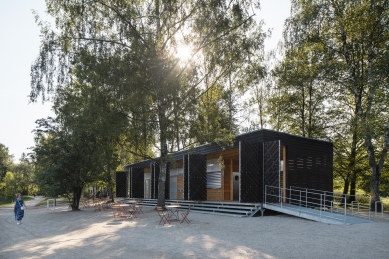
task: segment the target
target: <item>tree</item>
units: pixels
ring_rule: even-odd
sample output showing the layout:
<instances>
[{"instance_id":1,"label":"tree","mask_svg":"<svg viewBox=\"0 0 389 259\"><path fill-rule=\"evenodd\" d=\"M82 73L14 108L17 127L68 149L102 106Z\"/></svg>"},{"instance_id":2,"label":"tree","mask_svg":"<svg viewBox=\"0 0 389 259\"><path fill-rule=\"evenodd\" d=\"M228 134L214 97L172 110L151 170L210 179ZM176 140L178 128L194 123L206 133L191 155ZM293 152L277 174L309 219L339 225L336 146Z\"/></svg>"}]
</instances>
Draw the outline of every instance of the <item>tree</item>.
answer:
<instances>
[{"instance_id":1,"label":"tree","mask_svg":"<svg viewBox=\"0 0 389 259\"><path fill-rule=\"evenodd\" d=\"M95 181L97 177L94 173L94 136L87 132L83 132L78 134L71 134L71 130L63 125L59 119L47 118L49 119L42 119L37 121L38 127L35 140L36 144L31 155L35 164L37 181L42 191L47 195L56 196L61 195L67 198L73 210L79 210L79 203L84 186L88 183Z\"/></svg>"},{"instance_id":2,"label":"tree","mask_svg":"<svg viewBox=\"0 0 389 259\"><path fill-rule=\"evenodd\" d=\"M318 45L322 47L325 61L329 68L335 68L335 70L323 70L325 80L329 82L334 86L333 92L334 102L348 101L342 105L348 105L349 97L353 98L353 107L356 115L350 123L360 130L349 132L353 134L358 133L363 140L371 173L370 192L372 199L372 205L380 200L379 193L380 180L389 145L389 123L387 85L388 80L387 71L384 64L388 64L388 47L389 33L387 29L389 24L389 5L387 0L365 0L357 1L345 0L341 1L327 0L319 1L292 1L292 15L288 22L289 26L285 34L286 40L290 45L299 44Z\"/></svg>"},{"instance_id":3,"label":"tree","mask_svg":"<svg viewBox=\"0 0 389 259\"><path fill-rule=\"evenodd\" d=\"M5 177L6 173L9 169L12 164L12 155L9 154L8 148L4 145L0 143L0 182Z\"/></svg>"},{"instance_id":4,"label":"tree","mask_svg":"<svg viewBox=\"0 0 389 259\"><path fill-rule=\"evenodd\" d=\"M235 55L240 47L248 44L245 40L247 34L254 25L253 12L260 4L256 1L205 1L201 0L183 1L119 1L95 0L47 0L48 13L57 19L56 30L52 30L42 24L43 39L39 56L32 67L32 83L31 100L36 101L40 95L45 99L47 94L55 97L66 88L74 86L70 83L77 81L85 85L95 86L100 79L104 82L98 86L108 90L115 98L114 105L132 120L143 120L143 128L155 130L160 154L160 171L158 205L164 206L166 169L169 140L173 141L172 127L179 125L188 115L194 101L215 86L223 78L229 78L234 68L238 67L245 59L233 58L214 55L215 50L226 55L227 51L222 52L223 44L229 43L229 48ZM192 58L186 62L182 62L175 55L180 44L190 45L192 49ZM148 134L146 129L143 134L145 146L153 141L155 135ZM206 57L207 69L202 71L196 63ZM229 36L239 31L238 41L229 41ZM77 73L89 71L88 77L79 78ZM208 74L212 76L207 84L203 83ZM262 47L256 43L253 48Z\"/></svg>"},{"instance_id":5,"label":"tree","mask_svg":"<svg viewBox=\"0 0 389 259\"><path fill-rule=\"evenodd\" d=\"M89 166L95 175L102 174L97 178L107 184L109 195L113 201L113 197L114 173L120 163L119 154L119 148L122 141L124 133L127 129L128 125L128 119L126 115L119 111L112 105L113 101L111 95L103 90L97 82L94 87L90 87L82 85L76 85L72 88L66 89L57 100L55 103L55 110L58 119L62 121L64 127L70 130L73 137L81 136L87 134L91 142L87 142L90 148L85 151L84 156L89 155L94 164ZM86 75L79 75L79 78Z\"/></svg>"},{"instance_id":6,"label":"tree","mask_svg":"<svg viewBox=\"0 0 389 259\"><path fill-rule=\"evenodd\" d=\"M276 78L277 91L268 98L268 113L270 114L281 109L277 106L281 105L282 114L281 119L282 129L288 132L310 138L317 138L326 139L326 119L327 117L325 103L328 99L329 95L328 86L322 78L323 55L320 46L314 45L310 46L302 44L295 46L289 45L285 51L285 58L273 69L273 73ZM271 122L278 124L277 116L272 116Z\"/></svg>"},{"instance_id":7,"label":"tree","mask_svg":"<svg viewBox=\"0 0 389 259\"><path fill-rule=\"evenodd\" d=\"M11 172L7 172L4 178L4 182L2 184L4 188L4 196L11 199L15 197L16 193L17 193L21 192L20 185L18 185L13 173Z\"/></svg>"},{"instance_id":8,"label":"tree","mask_svg":"<svg viewBox=\"0 0 389 259\"><path fill-rule=\"evenodd\" d=\"M27 156L23 153L21 158L18 164L14 164L11 170L13 174L15 182L19 191L22 195L27 195L31 194L34 189L35 186L36 188L35 181L34 166L29 160Z\"/></svg>"}]
</instances>

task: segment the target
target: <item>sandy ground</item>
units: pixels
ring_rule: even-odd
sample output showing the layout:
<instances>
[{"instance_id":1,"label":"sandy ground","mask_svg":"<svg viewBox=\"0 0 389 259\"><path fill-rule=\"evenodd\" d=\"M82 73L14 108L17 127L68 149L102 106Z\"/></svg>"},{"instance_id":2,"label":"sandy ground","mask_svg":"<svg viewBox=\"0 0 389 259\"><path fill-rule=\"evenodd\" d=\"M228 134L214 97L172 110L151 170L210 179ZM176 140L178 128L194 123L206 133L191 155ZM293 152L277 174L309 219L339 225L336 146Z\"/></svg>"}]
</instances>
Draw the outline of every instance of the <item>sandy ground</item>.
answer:
<instances>
[{"instance_id":1,"label":"sandy ground","mask_svg":"<svg viewBox=\"0 0 389 259\"><path fill-rule=\"evenodd\" d=\"M364 259L369 258L380 259L389 258L389 220L375 219L374 222L354 225L329 225L283 215L245 218L211 215L190 212L189 216L191 223L186 225L175 222L170 225L158 225L159 217L156 211L150 208L143 208L144 214L140 214L138 219L131 219L123 221L114 221L112 211L94 212L93 207L76 212L69 211L63 206L48 210L44 207L32 207L43 198L37 197L37 199L27 202L28 207L22 225L17 225L13 218L12 207L0 208L0 259L27 258L140 258L302 258L343 258Z\"/></svg>"}]
</instances>

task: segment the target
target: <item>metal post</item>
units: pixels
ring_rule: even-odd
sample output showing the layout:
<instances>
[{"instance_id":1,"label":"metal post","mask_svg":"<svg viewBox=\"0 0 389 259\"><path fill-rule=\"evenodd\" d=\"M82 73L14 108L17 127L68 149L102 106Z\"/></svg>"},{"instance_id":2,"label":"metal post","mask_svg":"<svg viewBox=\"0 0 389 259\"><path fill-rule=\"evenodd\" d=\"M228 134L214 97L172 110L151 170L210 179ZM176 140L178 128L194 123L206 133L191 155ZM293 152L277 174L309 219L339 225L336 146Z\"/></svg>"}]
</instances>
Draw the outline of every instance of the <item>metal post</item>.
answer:
<instances>
[{"instance_id":1,"label":"metal post","mask_svg":"<svg viewBox=\"0 0 389 259\"><path fill-rule=\"evenodd\" d=\"M383 203L380 201L376 201L375 204L375 216L376 218L377 208L377 203L380 203L381 205L381 215L383 218Z\"/></svg>"},{"instance_id":2,"label":"metal post","mask_svg":"<svg viewBox=\"0 0 389 259\"><path fill-rule=\"evenodd\" d=\"M300 189L300 194L299 205L301 208L301 191Z\"/></svg>"},{"instance_id":3,"label":"metal post","mask_svg":"<svg viewBox=\"0 0 389 259\"><path fill-rule=\"evenodd\" d=\"M322 211L322 198L323 194L320 194L320 217L321 219Z\"/></svg>"},{"instance_id":4,"label":"metal post","mask_svg":"<svg viewBox=\"0 0 389 259\"><path fill-rule=\"evenodd\" d=\"M347 194L344 194L344 219L346 225L347 208Z\"/></svg>"},{"instance_id":5,"label":"metal post","mask_svg":"<svg viewBox=\"0 0 389 259\"><path fill-rule=\"evenodd\" d=\"M290 186L290 191L289 204L291 203L292 195L292 186Z\"/></svg>"},{"instance_id":6,"label":"metal post","mask_svg":"<svg viewBox=\"0 0 389 259\"><path fill-rule=\"evenodd\" d=\"M282 207L283 201L282 192L283 188L280 188L281 193L280 191L281 196L280 194L280 199L281 209Z\"/></svg>"},{"instance_id":7,"label":"metal post","mask_svg":"<svg viewBox=\"0 0 389 259\"><path fill-rule=\"evenodd\" d=\"M308 208L307 203L307 198L308 194L307 193L308 193L308 189L306 188L306 206L304 207Z\"/></svg>"},{"instance_id":8,"label":"metal post","mask_svg":"<svg viewBox=\"0 0 389 259\"><path fill-rule=\"evenodd\" d=\"M265 185L265 203L266 205L267 193L267 185Z\"/></svg>"},{"instance_id":9,"label":"metal post","mask_svg":"<svg viewBox=\"0 0 389 259\"><path fill-rule=\"evenodd\" d=\"M369 218L370 221L371 213L371 196L370 198L368 211L370 212L368 212Z\"/></svg>"},{"instance_id":10,"label":"metal post","mask_svg":"<svg viewBox=\"0 0 389 259\"><path fill-rule=\"evenodd\" d=\"M324 193L324 202L323 200L324 204L324 208L326 208L326 190Z\"/></svg>"}]
</instances>

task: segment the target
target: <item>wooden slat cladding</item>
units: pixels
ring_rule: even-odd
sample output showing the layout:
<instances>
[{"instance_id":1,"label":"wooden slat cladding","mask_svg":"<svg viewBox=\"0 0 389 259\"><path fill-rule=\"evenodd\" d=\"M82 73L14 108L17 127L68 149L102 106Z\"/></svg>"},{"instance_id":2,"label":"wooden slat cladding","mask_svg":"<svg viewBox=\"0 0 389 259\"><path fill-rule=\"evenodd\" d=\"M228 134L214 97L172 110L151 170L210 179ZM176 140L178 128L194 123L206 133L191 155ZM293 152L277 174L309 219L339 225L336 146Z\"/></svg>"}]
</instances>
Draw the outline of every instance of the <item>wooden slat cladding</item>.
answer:
<instances>
[{"instance_id":1,"label":"wooden slat cladding","mask_svg":"<svg viewBox=\"0 0 389 259\"><path fill-rule=\"evenodd\" d=\"M222 201L223 199L223 189L221 188L217 188L219 189L207 189L207 199L213 201Z\"/></svg>"},{"instance_id":2,"label":"wooden slat cladding","mask_svg":"<svg viewBox=\"0 0 389 259\"><path fill-rule=\"evenodd\" d=\"M220 148L220 146L214 143L205 145L189 150L180 151L172 154L172 167L183 164L184 174L182 180L183 188L178 187L177 190L184 190L183 193L178 192L177 197L181 197L184 199L189 199L188 193L189 171L188 157L193 154L206 156L206 160L217 159L222 155L225 167L222 176L222 200L232 200L233 193L232 188L232 172L238 172L240 165L248 173L255 178L255 174L252 170L263 173L263 160L259 159L255 169L250 169L247 164L251 156L256 156L263 157L262 151L250 150L243 155L243 158L246 162L239 165L239 141L250 143L256 145L263 145L263 143L273 141L279 141L281 146L280 159L283 167L279 185L287 188L294 186L305 188L317 189L327 191L332 191L333 167L333 144L329 142L302 137L264 129L257 131L248 133L236 137L233 146ZM241 186L241 190L248 202L257 202L263 198L263 183L258 178L254 184L245 175L240 177L246 186ZM151 163L158 161L158 158L126 166L124 171L130 171L131 168L142 167L147 171ZM151 169L153 179L153 170L156 174L158 169ZM258 188L261 197L256 197ZM208 192L205 188L205 196L208 196ZM152 185L152 193L156 191ZM202 183L206 177L202 176ZM216 200L221 197L215 197ZM212 199L211 195L208 200ZM251 194L247 195L249 191Z\"/></svg>"},{"instance_id":3,"label":"wooden slat cladding","mask_svg":"<svg viewBox=\"0 0 389 259\"><path fill-rule=\"evenodd\" d=\"M152 163L151 166L152 173L151 176L151 196L153 199L157 199L158 197L158 184L159 174L160 168L158 163Z\"/></svg>"},{"instance_id":4,"label":"wooden slat cladding","mask_svg":"<svg viewBox=\"0 0 389 259\"><path fill-rule=\"evenodd\" d=\"M184 177L183 175L184 195L184 200L189 200L189 184L188 186L189 178L189 155L184 155L183 157Z\"/></svg>"},{"instance_id":5,"label":"wooden slat cladding","mask_svg":"<svg viewBox=\"0 0 389 259\"><path fill-rule=\"evenodd\" d=\"M189 188L188 192L189 194L188 200L203 201L207 200L207 183L206 160L206 156L199 154L189 154L189 171L188 176L189 180L188 184Z\"/></svg>"},{"instance_id":6,"label":"wooden slat cladding","mask_svg":"<svg viewBox=\"0 0 389 259\"><path fill-rule=\"evenodd\" d=\"M167 162L166 165L166 172L165 189L165 199L169 199L170 197L170 190L169 192L170 188L170 162Z\"/></svg>"},{"instance_id":7,"label":"wooden slat cladding","mask_svg":"<svg viewBox=\"0 0 389 259\"><path fill-rule=\"evenodd\" d=\"M263 143L263 168L264 189L267 186L273 186L280 187L280 167L279 169L280 161L280 141L276 140L276 141L267 142ZM264 190L267 192L266 202L273 202L277 203L281 201L277 198L281 195L281 189L272 188L268 190Z\"/></svg>"},{"instance_id":8,"label":"wooden slat cladding","mask_svg":"<svg viewBox=\"0 0 389 259\"><path fill-rule=\"evenodd\" d=\"M226 159L227 158L234 157L234 154L238 154L239 146L239 141L242 141L256 143L260 143L269 141L280 140L282 145L290 147L293 146L298 149L303 148L307 145L311 147L315 146L314 150L327 149L331 149L331 161L327 162L332 164L332 150L333 144L330 142L298 136L266 129L259 130L236 136L233 146L224 146L223 148L219 145L215 143L203 145L190 150L184 150L171 154L175 158L171 159L178 162L183 159L183 155L191 153L202 154L207 155L207 160L211 156L217 156L213 158L218 158L222 152ZM148 164L152 161L156 161L160 158L155 158L155 159L143 161L141 162L125 166L125 171L127 171L129 167L148 167Z\"/></svg>"},{"instance_id":9,"label":"wooden slat cladding","mask_svg":"<svg viewBox=\"0 0 389 259\"><path fill-rule=\"evenodd\" d=\"M262 160L262 152L261 144L258 143L242 142L240 144L240 202L262 202L263 198L263 185Z\"/></svg>"},{"instance_id":10,"label":"wooden slat cladding","mask_svg":"<svg viewBox=\"0 0 389 259\"><path fill-rule=\"evenodd\" d=\"M184 195L183 191L184 187L184 179L183 175L178 175L177 178L177 199L182 200L184 199Z\"/></svg>"},{"instance_id":11,"label":"wooden slat cladding","mask_svg":"<svg viewBox=\"0 0 389 259\"><path fill-rule=\"evenodd\" d=\"M140 168L136 167L137 168L132 168L131 173L131 198L144 198L144 168Z\"/></svg>"},{"instance_id":12,"label":"wooden slat cladding","mask_svg":"<svg viewBox=\"0 0 389 259\"><path fill-rule=\"evenodd\" d=\"M233 160L231 159L225 159L224 162L225 166L224 171L223 185L224 185L223 191L224 190L223 196L223 200L232 200L232 180L233 164Z\"/></svg>"},{"instance_id":13,"label":"wooden slat cladding","mask_svg":"<svg viewBox=\"0 0 389 259\"><path fill-rule=\"evenodd\" d=\"M116 172L116 197L127 197L128 195L128 185L127 176L127 172L122 171L120 172Z\"/></svg>"},{"instance_id":14,"label":"wooden slat cladding","mask_svg":"<svg viewBox=\"0 0 389 259\"><path fill-rule=\"evenodd\" d=\"M151 168L151 197L154 199L158 199L158 184L160 172L160 167L159 163L155 162L154 164L153 162L149 168ZM169 191L170 187L170 164L171 163L167 162L166 167L166 172L165 191L165 199L169 199L170 193Z\"/></svg>"}]
</instances>

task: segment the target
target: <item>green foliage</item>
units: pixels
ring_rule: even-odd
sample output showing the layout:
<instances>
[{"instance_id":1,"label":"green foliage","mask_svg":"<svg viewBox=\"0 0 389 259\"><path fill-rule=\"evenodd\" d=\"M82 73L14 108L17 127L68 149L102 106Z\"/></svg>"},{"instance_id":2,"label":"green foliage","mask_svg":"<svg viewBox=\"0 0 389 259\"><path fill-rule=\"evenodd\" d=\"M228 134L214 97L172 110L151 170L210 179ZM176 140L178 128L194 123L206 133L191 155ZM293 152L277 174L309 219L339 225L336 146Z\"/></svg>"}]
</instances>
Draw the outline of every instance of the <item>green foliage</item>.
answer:
<instances>
[{"instance_id":1,"label":"green foliage","mask_svg":"<svg viewBox=\"0 0 389 259\"><path fill-rule=\"evenodd\" d=\"M106 171L108 183L111 170L117 167L118 158L123 158L121 147L134 156L134 160L149 158L152 148L160 152L161 179L164 179L166 157L169 150L184 148L198 141L213 141L222 137L229 138L236 128L234 95L244 94L246 82L253 82L253 76L246 76L253 54L258 57L266 36L253 18L255 8L259 8L259 3L250 0L229 2L225 1L115 1L99 0L94 2L47 0L48 13L56 19L56 29L52 30L41 22L42 42L39 55L32 67L32 83L31 100L36 101L40 95L44 100L50 96L56 101L58 121L62 123L70 139L88 140L81 149L86 149L92 141L98 150L90 156L103 164L96 171ZM86 111L92 114L97 111L100 106L113 119L118 115L117 120L108 121L98 111L95 127L101 127L101 133L90 127L94 117L81 115ZM189 45L192 50L191 57L188 61L181 60L175 54L180 45ZM204 105L200 100L205 94L217 92L219 100L213 98L210 106ZM93 107L93 97L98 97L93 108L77 105L85 102ZM114 125L110 132L100 121ZM213 111L209 118L205 118L207 107ZM207 138L200 140L205 129Z\"/></svg>"},{"instance_id":2,"label":"green foliage","mask_svg":"<svg viewBox=\"0 0 389 259\"><path fill-rule=\"evenodd\" d=\"M38 120L39 127L36 134L36 144L34 151L33 157L36 164L36 174L37 180L42 192L47 195L55 197L61 195L73 200L72 209L78 209L78 205L81 192L86 183L92 182L96 176L92 173L94 168L94 153L92 152L94 139L88 132L78 132L78 134L70 134L70 129L64 126L59 119Z\"/></svg>"},{"instance_id":3,"label":"green foliage","mask_svg":"<svg viewBox=\"0 0 389 259\"><path fill-rule=\"evenodd\" d=\"M4 196L5 196L9 199L11 199L15 197L16 193L19 193L21 190L21 186L19 185L12 172L7 172L4 178L3 186L4 190Z\"/></svg>"},{"instance_id":4,"label":"green foliage","mask_svg":"<svg viewBox=\"0 0 389 259\"><path fill-rule=\"evenodd\" d=\"M326 139L326 133L325 131L328 115L326 111L325 102L330 99L328 90L330 89L321 76L324 64L322 49L318 46L303 45L298 47L292 46L285 50L285 58L274 69L273 73L277 80L277 89L268 99L267 113L272 114L269 122L280 130L307 137ZM273 111L281 110L281 113L274 114ZM282 124L278 123L282 120Z\"/></svg>"},{"instance_id":5,"label":"green foliage","mask_svg":"<svg viewBox=\"0 0 389 259\"><path fill-rule=\"evenodd\" d=\"M27 195L31 193L36 190L36 186L34 183L34 167L28 160L24 153L23 153L19 163L15 165L12 160L12 155L9 155L8 150L4 145L0 144L0 195L4 195L8 198L13 198L17 192L23 195Z\"/></svg>"},{"instance_id":6,"label":"green foliage","mask_svg":"<svg viewBox=\"0 0 389 259\"><path fill-rule=\"evenodd\" d=\"M292 5L291 16L287 21L284 33L285 57L276 70L280 90L277 94L274 103L281 105L288 115L299 114L299 121L293 116L292 121L284 120L286 129L302 134L313 129L315 134L336 141L335 168L336 176L344 179L347 193L349 183L351 192L355 192L358 182L369 189L374 200L379 200L379 191L381 175L386 175L385 162L389 145L389 123L387 86L389 77L387 73L389 33L387 29L389 25L389 6L387 0L339 1L293 1ZM302 118L312 118L313 124L306 124ZM305 104L313 103L308 106L319 110L304 109ZM370 170L369 174L365 173L367 165ZM309 125L318 126L319 131Z\"/></svg>"},{"instance_id":7,"label":"green foliage","mask_svg":"<svg viewBox=\"0 0 389 259\"><path fill-rule=\"evenodd\" d=\"M0 143L0 182L2 181L6 174L12 164L12 155L9 154L8 148L4 145Z\"/></svg>"},{"instance_id":8,"label":"green foliage","mask_svg":"<svg viewBox=\"0 0 389 259\"><path fill-rule=\"evenodd\" d=\"M35 179L34 169L34 165L26 158L24 154L23 154L22 158L18 164L13 165L12 170L15 180L19 190L17 191L19 192L23 195L29 195L33 194L34 190L36 190Z\"/></svg>"}]
</instances>

